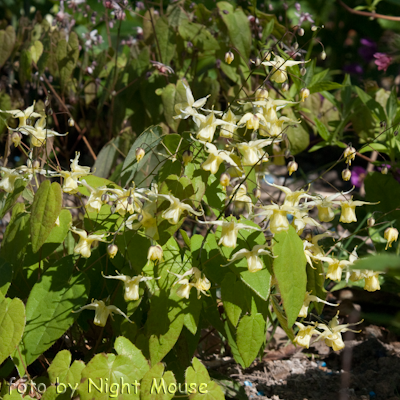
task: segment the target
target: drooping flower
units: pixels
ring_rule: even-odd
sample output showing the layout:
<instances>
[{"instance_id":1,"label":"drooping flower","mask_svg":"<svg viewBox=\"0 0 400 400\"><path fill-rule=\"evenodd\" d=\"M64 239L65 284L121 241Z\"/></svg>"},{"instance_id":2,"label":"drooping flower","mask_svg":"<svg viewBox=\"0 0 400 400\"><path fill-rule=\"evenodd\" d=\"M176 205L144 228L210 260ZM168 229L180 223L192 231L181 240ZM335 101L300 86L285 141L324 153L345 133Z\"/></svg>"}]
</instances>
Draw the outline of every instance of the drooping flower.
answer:
<instances>
[{"instance_id":1,"label":"drooping flower","mask_svg":"<svg viewBox=\"0 0 400 400\"><path fill-rule=\"evenodd\" d=\"M299 322L295 322L295 324L299 329L299 330L296 336L293 341L299 345L308 349L309 347L312 336L320 334L320 332L315 329L316 327L316 323L307 326Z\"/></svg>"},{"instance_id":2,"label":"drooping flower","mask_svg":"<svg viewBox=\"0 0 400 400\"><path fill-rule=\"evenodd\" d=\"M162 261L163 257L163 250L161 246L159 245L152 245L154 246L150 246L148 252L147 259L154 262L154 263L158 263Z\"/></svg>"},{"instance_id":3,"label":"drooping flower","mask_svg":"<svg viewBox=\"0 0 400 400\"><path fill-rule=\"evenodd\" d=\"M233 166L239 168L235 161L230 157L230 152L223 150L218 150L214 144L210 143L205 143L205 148L209 155L206 161L201 164L202 169L206 171L210 171L212 174L216 174L222 162L227 162Z\"/></svg>"},{"instance_id":4,"label":"drooping flower","mask_svg":"<svg viewBox=\"0 0 400 400\"><path fill-rule=\"evenodd\" d=\"M227 261L231 261L223 267L228 266L236 261L245 257L247 259L248 269L250 272L254 273L261 270L263 266L260 256L264 255L268 255L274 258L271 252L266 248L270 247L266 244L264 245L255 245L252 250L242 249L235 253L232 258Z\"/></svg>"},{"instance_id":5,"label":"drooping flower","mask_svg":"<svg viewBox=\"0 0 400 400\"><path fill-rule=\"evenodd\" d=\"M318 328L324 330L316 340L324 339L326 344L330 347L335 351L339 351L345 347L341 334L343 332L350 331L355 333L359 332L349 329L349 326L359 324L363 322L363 320L353 324L345 324L339 325L338 321L338 317L339 311L338 311L336 316L328 323L328 325L320 323L317 326Z\"/></svg>"},{"instance_id":6,"label":"drooping flower","mask_svg":"<svg viewBox=\"0 0 400 400\"><path fill-rule=\"evenodd\" d=\"M379 203L375 203L360 201L346 200L348 201L342 201L341 204L341 215L339 221L343 223L347 223L356 222L357 220L355 212L355 207L367 204L377 204Z\"/></svg>"},{"instance_id":7,"label":"drooping flower","mask_svg":"<svg viewBox=\"0 0 400 400\"><path fill-rule=\"evenodd\" d=\"M285 205L271 204L273 205L261 206L262 211L255 216L265 216L270 222L269 226L269 230L274 234L275 234L281 231L285 231L289 230L289 225L290 227L289 221L286 214L294 214L297 210L293 207Z\"/></svg>"},{"instance_id":8,"label":"drooping flower","mask_svg":"<svg viewBox=\"0 0 400 400\"><path fill-rule=\"evenodd\" d=\"M5 167L0 167L0 170L2 174L2 178L0 181L0 189L4 190L8 193L12 193L14 190L15 181L19 179L23 179L23 175L22 177L16 170L7 168Z\"/></svg>"},{"instance_id":9,"label":"drooping flower","mask_svg":"<svg viewBox=\"0 0 400 400\"><path fill-rule=\"evenodd\" d=\"M106 193L113 190L105 186L102 186L97 188L93 188L89 185L88 185L84 179L80 182L90 191L90 195L86 204L85 207L88 212L95 212L99 213L103 204L104 204L103 199L103 195L108 194Z\"/></svg>"},{"instance_id":10,"label":"drooping flower","mask_svg":"<svg viewBox=\"0 0 400 400\"><path fill-rule=\"evenodd\" d=\"M169 208L162 213L162 217L168 221L171 225L176 225L179 221L183 212L186 211L197 216L201 216L205 213L202 211L196 211L189 205L182 202L177 198L172 195L159 194L158 196L163 197L168 200L171 204Z\"/></svg>"},{"instance_id":11,"label":"drooping flower","mask_svg":"<svg viewBox=\"0 0 400 400\"><path fill-rule=\"evenodd\" d=\"M95 310L94 324L101 327L105 327L107 320L110 314L112 318L113 313L117 313L123 316L127 320L132 323L132 321L128 318L126 314L121 311L120 309L113 305L106 306L103 300L92 300L92 303L85 306L75 312L79 312L85 309Z\"/></svg>"},{"instance_id":12,"label":"drooping flower","mask_svg":"<svg viewBox=\"0 0 400 400\"><path fill-rule=\"evenodd\" d=\"M181 275L168 271L170 273L179 279L172 286L179 285L176 293L179 297L189 299L190 291L194 286L197 290L197 296L199 300L202 293L207 296L206 292L210 289L211 285L210 281L201 272L198 268L193 267Z\"/></svg>"},{"instance_id":13,"label":"drooping flower","mask_svg":"<svg viewBox=\"0 0 400 400\"><path fill-rule=\"evenodd\" d=\"M127 189L109 189L116 195L117 199L115 203L115 212L120 214L121 216L125 216L126 213L132 214L136 212L140 212L144 204L138 198L146 198L134 189L134 187Z\"/></svg>"},{"instance_id":14,"label":"drooping flower","mask_svg":"<svg viewBox=\"0 0 400 400\"><path fill-rule=\"evenodd\" d=\"M299 318L306 318L308 314L308 309L311 302L317 302L326 304L332 306L337 306L340 304L336 304L330 303L321 299L316 296L309 294L312 292L306 292L305 299L304 299L302 307L298 315Z\"/></svg>"},{"instance_id":15,"label":"drooping flower","mask_svg":"<svg viewBox=\"0 0 400 400\"><path fill-rule=\"evenodd\" d=\"M249 213L252 211L253 205L251 198L247 195L247 190L246 186L242 184L238 184L233 188L231 197L229 198L233 201L244 205Z\"/></svg>"},{"instance_id":16,"label":"drooping flower","mask_svg":"<svg viewBox=\"0 0 400 400\"><path fill-rule=\"evenodd\" d=\"M238 143L237 147L239 151L243 156L241 161L243 166L251 166L259 164L263 162L268 162L268 154L262 148L270 145L273 141L269 139L262 139L260 140Z\"/></svg>"},{"instance_id":17,"label":"drooping flower","mask_svg":"<svg viewBox=\"0 0 400 400\"><path fill-rule=\"evenodd\" d=\"M238 118L236 116L232 111L231 107L229 105L229 108L227 112L223 114L222 119L222 120L226 122L225 124L221 124L220 129L220 136L226 138L231 138L233 137L233 133L237 130L237 126L236 123Z\"/></svg>"},{"instance_id":18,"label":"drooping flower","mask_svg":"<svg viewBox=\"0 0 400 400\"><path fill-rule=\"evenodd\" d=\"M195 101L191 90L189 86L187 86L183 83L186 90L186 103L180 103L175 105L175 112L179 115L177 115L172 118L177 119L186 119L190 117L194 117L194 120L198 126L200 121L196 121L199 114L196 109L203 107L207 101L207 100L210 95L207 96Z\"/></svg>"},{"instance_id":19,"label":"drooping flower","mask_svg":"<svg viewBox=\"0 0 400 400\"><path fill-rule=\"evenodd\" d=\"M117 272L118 275L114 276L108 276L102 275L105 277L103 278L120 280L124 282L124 297L125 301L135 301L139 299L139 283L147 281L154 279L153 277L145 277L141 275L136 276L132 277L125 275L120 274ZM160 278L155 278L158 279Z\"/></svg>"},{"instance_id":20,"label":"drooping flower","mask_svg":"<svg viewBox=\"0 0 400 400\"><path fill-rule=\"evenodd\" d=\"M263 65L268 66L272 66L273 68L270 75L270 80L278 83L282 83L286 81L288 77L286 70L286 68L292 66L309 62L311 60L305 61L300 61L286 60L279 56L274 55L274 61L266 61L262 62Z\"/></svg>"},{"instance_id":21,"label":"drooping flower","mask_svg":"<svg viewBox=\"0 0 400 400\"><path fill-rule=\"evenodd\" d=\"M78 162L79 162L80 153L76 151L76 156L71 162L70 167L71 171L60 171L59 174L64 177L64 180L62 188L63 192L70 194L77 193L78 189L78 179L79 179L90 174L90 167L79 166Z\"/></svg>"},{"instance_id":22,"label":"drooping flower","mask_svg":"<svg viewBox=\"0 0 400 400\"><path fill-rule=\"evenodd\" d=\"M133 230L139 230L142 226L145 230L145 235L157 241L159 236L158 234L157 221L155 215L157 207L156 200L153 201L147 200L140 213L141 214L133 214L126 220L125 224L127 228ZM139 222L133 222L137 220Z\"/></svg>"},{"instance_id":23,"label":"drooping flower","mask_svg":"<svg viewBox=\"0 0 400 400\"><path fill-rule=\"evenodd\" d=\"M386 229L384 233L384 237L387 241L387 243L385 249L386 251L388 247L392 247L392 243L396 241L397 241L399 233L397 229L395 228L390 227Z\"/></svg>"},{"instance_id":24,"label":"drooping flower","mask_svg":"<svg viewBox=\"0 0 400 400\"><path fill-rule=\"evenodd\" d=\"M32 106L28 107L24 110L0 110L0 113L5 113L9 114L14 118L18 118L19 120L19 127L22 127L28 125L27 120L31 118L38 118L42 117L41 114L34 112L34 108L35 102Z\"/></svg>"},{"instance_id":25,"label":"drooping flower","mask_svg":"<svg viewBox=\"0 0 400 400\"><path fill-rule=\"evenodd\" d=\"M34 127L27 125L21 126L17 129L23 134L31 136L31 141L32 145L36 147L40 147L45 144L47 138L55 136L64 136L69 133L61 134L46 127L46 117L44 116L37 120Z\"/></svg>"},{"instance_id":26,"label":"drooping flower","mask_svg":"<svg viewBox=\"0 0 400 400\"><path fill-rule=\"evenodd\" d=\"M77 253L81 254L83 258L89 258L91 255L91 246L94 241L99 241L106 242L105 237L104 239L104 234L92 235L88 235L86 231L75 227L71 227L70 230L75 233L80 237L78 244L74 247L74 252Z\"/></svg>"},{"instance_id":27,"label":"drooping flower","mask_svg":"<svg viewBox=\"0 0 400 400\"><path fill-rule=\"evenodd\" d=\"M216 128L219 125L227 125L227 123L222 120L215 117L214 111L212 111L207 117L203 115L199 115L196 117L200 123L199 126L199 130L196 135L197 139L206 142L212 142L213 140Z\"/></svg>"},{"instance_id":28,"label":"drooping flower","mask_svg":"<svg viewBox=\"0 0 400 400\"><path fill-rule=\"evenodd\" d=\"M221 221L202 221L198 220L199 223L204 224L209 224L221 226L222 230L221 237L218 243L219 245L223 245L227 247L235 248L237 243L237 236L240 229L245 229L249 230L249 229L261 231L261 229L257 227L253 227L253 226L241 223L238 223L236 217L231 217L231 220Z\"/></svg>"},{"instance_id":29,"label":"drooping flower","mask_svg":"<svg viewBox=\"0 0 400 400\"><path fill-rule=\"evenodd\" d=\"M259 129L260 124L262 125L266 125L267 121L266 121L264 116L260 113L252 114L254 113L246 113L240 120L237 125L240 126L246 126L246 130L249 129L256 131Z\"/></svg>"}]
</instances>

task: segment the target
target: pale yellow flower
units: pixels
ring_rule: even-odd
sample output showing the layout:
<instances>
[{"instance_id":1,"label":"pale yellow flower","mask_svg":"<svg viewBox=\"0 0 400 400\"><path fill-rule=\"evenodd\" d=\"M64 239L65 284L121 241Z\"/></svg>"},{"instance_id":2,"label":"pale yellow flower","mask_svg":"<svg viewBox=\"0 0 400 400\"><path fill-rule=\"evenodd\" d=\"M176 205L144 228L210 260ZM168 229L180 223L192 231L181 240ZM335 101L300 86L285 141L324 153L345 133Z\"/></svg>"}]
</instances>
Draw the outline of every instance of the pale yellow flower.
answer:
<instances>
[{"instance_id":1,"label":"pale yellow flower","mask_svg":"<svg viewBox=\"0 0 400 400\"><path fill-rule=\"evenodd\" d=\"M121 315L131 323L133 322L129 319L126 314L121 311L120 309L113 305L106 306L102 300L92 300L92 303L85 306L75 312L79 312L85 309L95 310L94 324L101 327L105 327L107 320L110 315L112 316L114 312L115 312Z\"/></svg>"},{"instance_id":2,"label":"pale yellow flower","mask_svg":"<svg viewBox=\"0 0 400 400\"><path fill-rule=\"evenodd\" d=\"M242 156L241 162L243 166L251 166L259 164L263 162L268 162L268 154L262 148L271 144L273 140L267 139L262 139L260 140L238 143L237 147Z\"/></svg>"},{"instance_id":3,"label":"pale yellow flower","mask_svg":"<svg viewBox=\"0 0 400 400\"><path fill-rule=\"evenodd\" d=\"M399 233L397 229L395 228L390 227L386 229L384 233L384 237L387 241L387 243L385 249L386 250L389 248L387 247L392 247L392 243L396 241L397 241Z\"/></svg>"},{"instance_id":4,"label":"pale yellow flower","mask_svg":"<svg viewBox=\"0 0 400 400\"><path fill-rule=\"evenodd\" d=\"M267 244L263 245L255 245L252 250L242 249L235 253L232 258L227 261L231 261L223 267L228 266L236 261L245 257L247 261L248 266L248 270L253 273L260 271L263 267L262 260L261 262L260 256L267 255L274 258L271 252L266 248L270 247Z\"/></svg>"},{"instance_id":5,"label":"pale yellow flower","mask_svg":"<svg viewBox=\"0 0 400 400\"><path fill-rule=\"evenodd\" d=\"M309 62L311 60L305 61L300 61L286 60L279 56L274 55L274 61L266 61L262 62L262 65L267 66L273 66L270 76L270 80L278 83L282 83L286 81L288 77L286 70L286 68L292 66Z\"/></svg>"},{"instance_id":6,"label":"pale yellow flower","mask_svg":"<svg viewBox=\"0 0 400 400\"><path fill-rule=\"evenodd\" d=\"M299 330L296 336L293 341L299 345L308 349L310 344L311 339L313 335L320 334L320 332L315 329L316 327L316 323L306 326L299 322L295 322L295 324L299 329Z\"/></svg>"},{"instance_id":7,"label":"pale yellow flower","mask_svg":"<svg viewBox=\"0 0 400 400\"><path fill-rule=\"evenodd\" d=\"M194 286L197 290L197 294L198 300L201 296L201 292L202 293L207 296L206 292L210 289L211 285L210 281L201 272L197 267L193 267L181 275L168 271L170 273L178 278L178 281L175 282L173 286L178 285L177 294L179 297L189 299L190 291Z\"/></svg>"},{"instance_id":8,"label":"pale yellow flower","mask_svg":"<svg viewBox=\"0 0 400 400\"><path fill-rule=\"evenodd\" d=\"M218 150L214 144L210 143L205 143L205 148L209 155L207 159L201 166L203 170L211 172L212 174L216 174L222 162L226 162L230 164L235 167L239 168L235 161L230 157L230 153L226 151L222 150Z\"/></svg>"},{"instance_id":9,"label":"pale yellow flower","mask_svg":"<svg viewBox=\"0 0 400 400\"><path fill-rule=\"evenodd\" d=\"M108 276L102 275L108 279L114 279L123 281L124 285L124 297L125 301L135 301L139 299L139 283L155 279L152 277L145 277L141 275L136 276L132 277L125 275L120 274L117 272L118 275L114 276ZM156 279L160 278L155 278Z\"/></svg>"},{"instance_id":10,"label":"pale yellow flower","mask_svg":"<svg viewBox=\"0 0 400 400\"><path fill-rule=\"evenodd\" d=\"M94 235L88 235L86 231L75 227L71 227L70 230L75 233L80 237L78 244L74 247L74 252L77 253L81 254L83 258L89 258L91 255L91 246L94 241L99 241L106 242L105 237L104 239L104 234Z\"/></svg>"},{"instance_id":11,"label":"pale yellow flower","mask_svg":"<svg viewBox=\"0 0 400 400\"><path fill-rule=\"evenodd\" d=\"M24 110L0 110L0 113L6 113L10 114L14 118L18 118L19 120L19 127L26 126L27 124L27 120L32 118L40 118L41 114L34 112L34 108L35 102L32 106L28 107Z\"/></svg>"},{"instance_id":12,"label":"pale yellow flower","mask_svg":"<svg viewBox=\"0 0 400 400\"><path fill-rule=\"evenodd\" d=\"M162 213L162 217L168 221L171 225L176 225L179 221L183 212L186 211L197 216L201 216L205 213L202 211L196 211L189 205L182 202L177 198L172 195L159 194L158 196L163 197L168 200L171 204L169 208Z\"/></svg>"}]
</instances>

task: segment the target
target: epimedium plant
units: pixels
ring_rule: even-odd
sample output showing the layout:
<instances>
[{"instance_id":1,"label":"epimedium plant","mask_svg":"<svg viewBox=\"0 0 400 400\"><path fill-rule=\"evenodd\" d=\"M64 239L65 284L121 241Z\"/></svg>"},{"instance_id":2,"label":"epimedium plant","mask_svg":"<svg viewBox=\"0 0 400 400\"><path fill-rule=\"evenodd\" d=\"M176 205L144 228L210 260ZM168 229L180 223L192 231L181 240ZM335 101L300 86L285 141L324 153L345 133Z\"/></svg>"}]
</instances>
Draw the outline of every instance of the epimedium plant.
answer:
<instances>
[{"instance_id":1,"label":"epimedium plant","mask_svg":"<svg viewBox=\"0 0 400 400\"><path fill-rule=\"evenodd\" d=\"M19 377L43 375L44 397L119 398L172 398L181 390L191 398L224 398L224 392L197 358L208 353L202 345L211 331L216 331L237 362L246 369L265 350L267 328L280 325L295 344L308 348L314 335L336 351L345 347L341 334L351 327L338 321L338 314L329 321L312 318L311 309L320 314L326 301L326 289L333 281L343 285L359 282L368 291L379 290L383 277L356 252L366 253L367 238L371 238L377 250L389 249L397 239L396 220L386 219L396 207L389 195L384 199L375 191L374 181L386 190L395 186L395 162L399 151L395 131L399 117L396 93L366 92L345 79L342 85L329 80L329 70L319 71L315 59L310 60L296 41L305 31L299 26L289 32L271 15L219 1L213 11L199 5L188 11L182 1L168 7L163 16L150 9L143 13L143 43L124 47L122 52L96 49L101 40L92 30L84 43L72 29L71 15L87 18L76 1L69 18L64 7L58 10L59 25L55 27L36 15L32 37L16 44L10 27L3 34L11 37L8 57L20 57L19 81L23 85L34 79L50 91L67 117L63 125L47 99L30 107L11 107L11 96L2 94L1 110L8 136L0 184L2 217L11 212L0 250L0 338L4 346L0 349L1 377L8 378L16 367ZM342 148L342 156L332 164L346 163L343 178L346 182L355 159L370 151L391 159L391 174L371 173L364 183L368 201L354 200L349 192L338 191L330 196L313 192L307 184L295 190L285 181L280 185L263 180L269 164L286 164L290 180L300 168L294 157L308 147L311 128L321 137L309 152L329 146ZM106 106L109 114L99 126L114 134L128 128L142 133L132 140L122 163L115 163L122 139L120 134L100 151L94 167L82 166L79 152L73 154L69 168L62 168L57 157L68 145L65 125L75 126L81 139L90 129L90 120L83 120L87 111L94 110L100 115ZM128 4L108 2L119 26L131 15ZM27 163L10 169L5 164L13 143L24 155ZM2 383L1 394L4 398L21 397L17 384ZM349 226L350 235L334 244L330 227ZM156 69L147 80L142 79L150 64L150 54ZM352 123L357 134L348 145L348 123ZM84 96L86 105L71 112L67 104L78 104ZM92 54L79 55L81 45L91 47ZM34 384L24 385L32 397L36 395ZM355 114L369 116L358 125ZM370 215L376 211L383 213L373 222ZM354 239L358 246L346 250Z\"/></svg>"}]
</instances>

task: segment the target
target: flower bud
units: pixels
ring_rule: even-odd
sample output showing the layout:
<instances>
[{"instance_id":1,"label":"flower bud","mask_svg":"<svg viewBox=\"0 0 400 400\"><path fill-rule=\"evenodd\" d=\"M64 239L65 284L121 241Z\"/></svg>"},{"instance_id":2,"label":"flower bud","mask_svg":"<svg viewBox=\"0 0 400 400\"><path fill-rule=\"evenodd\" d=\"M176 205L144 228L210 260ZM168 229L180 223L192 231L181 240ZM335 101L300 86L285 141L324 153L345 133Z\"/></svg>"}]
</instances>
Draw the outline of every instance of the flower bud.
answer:
<instances>
[{"instance_id":1,"label":"flower bud","mask_svg":"<svg viewBox=\"0 0 400 400\"><path fill-rule=\"evenodd\" d=\"M230 51L228 51L227 53L226 51L225 57L225 61L227 64L231 64L233 62L234 58L234 54Z\"/></svg>"},{"instance_id":2,"label":"flower bud","mask_svg":"<svg viewBox=\"0 0 400 400\"><path fill-rule=\"evenodd\" d=\"M11 140L16 148L17 147L18 147L21 141L22 137L21 133L17 132L13 132L13 134L11 136Z\"/></svg>"},{"instance_id":3,"label":"flower bud","mask_svg":"<svg viewBox=\"0 0 400 400\"><path fill-rule=\"evenodd\" d=\"M145 150L143 148L139 147L136 150L136 158L137 162L141 161L145 155Z\"/></svg>"},{"instance_id":4,"label":"flower bud","mask_svg":"<svg viewBox=\"0 0 400 400\"><path fill-rule=\"evenodd\" d=\"M261 191L258 187L253 189L253 194L255 198L260 199L261 195Z\"/></svg>"},{"instance_id":5,"label":"flower bud","mask_svg":"<svg viewBox=\"0 0 400 400\"><path fill-rule=\"evenodd\" d=\"M301 67L303 68L300 68L300 72L301 76L304 76L305 75L307 71L305 67Z\"/></svg>"},{"instance_id":6,"label":"flower bud","mask_svg":"<svg viewBox=\"0 0 400 400\"><path fill-rule=\"evenodd\" d=\"M32 169L39 169L40 167L40 162L38 160L34 160L32 164Z\"/></svg>"},{"instance_id":7,"label":"flower bud","mask_svg":"<svg viewBox=\"0 0 400 400\"><path fill-rule=\"evenodd\" d=\"M347 168L342 171L342 179L345 181L349 181L351 177L351 171Z\"/></svg>"},{"instance_id":8,"label":"flower bud","mask_svg":"<svg viewBox=\"0 0 400 400\"><path fill-rule=\"evenodd\" d=\"M163 258L163 250L161 246L160 245L156 245L154 246L150 246L148 252L147 259L154 262L155 263L161 262Z\"/></svg>"},{"instance_id":9,"label":"flower bud","mask_svg":"<svg viewBox=\"0 0 400 400\"><path fill-rule=\"evenodd\" d=\"M258 101L266 100L268 97L268 91L264 88L259 88L255 93L255 100Z\"/></svg>"},{"instance_id":10,"label":"flower bud","mask_svg":"<svg viewBox=\"0 0 400 400\"><path fill-rule=\"evenodd\" d=\"M53 116L53 112L52 108L49 108L47 111L47 115L51 116L52 114Z\"/></svg>"},{"instance_id":11,"label":"flower bud","mask_svg":"<svg viewBox=\"0 0 400 400\"><path fill-rule=\"evenodd\" d=\"M101 197L101 201L104 203L108 203L110 199L110 196L108 194L104 193Z\"/></svg>"},{"instance_id":12,"label":"flower bud","mask_svg":"<svg viewBox=\"0 0 400 400\"><path fill-rule=\"evenodd\" d=\"M114 258L118 251L118 247L114 244L110 244L107 248L107 254L108 254L110 258Z\"/></svg>"},{"instance_id":13,"label":"flower bud","mask_svg":"<svg viewBox=\"0 0 400 400\"><path fill-rule=\"evenodd\" d=\"M73 118L69 118L68 123L69 127L74 127L75 123L74 119Z\"/></svg>"},{"instance_id":14,"label":"flower bud","mask_svg":"<svg viewBox=\"0 0 400 400\"><path fill-rule=\"evenodd\" d=\"M386 251L388 247L392 247L392 243L396 241L397 241L399 233L397 229L390 227L391 228L387 228L384 233L384 237L387 241L386 247L385 249Z\"/></svg>"},{"instance_id":15,"label":"flower bud","mask_svg":"<svg viewBox=\"0 0 400 400\"><path fill-rule=\"evenodd\" d=\"M44 104L46 108L49 107L50 103L50 102L49 98L46 98Z\"/></svg>"},{"instance_id":16,"label":"flower bud","mask_svg":"<svg viewBox=\"0 0 400 400\"><path fill-rule=\"evenodd\" d=\"M193 159L193 152L189 150L185 150L182 156L184 166L187 166Z\"/></svg>"},{"instance_id":17,"label":"flower bud","mask_svg":"<svg viewBox=\"0 0 400 400\"><path fill-rule=\"evenodd\" d=\"M367 223L368 227L373 227L375 224L375 219L372 217L371 217L367 219Z\"/></svg>"},{"instance_id":18,"label":"flower bud","mask_svg":"<svg viewBox=\"0 0 400 400\"><path fill-rule=\"evenodd\" d=\"M300 97L302 102L304 102L306 98L310 95L310 93L309 89L305 88L302 88L300 91Z\"/></svg>"},{"instance_id":19,"label":"flower bud","mask_svg":"<svg viewBox=\"0 0 400 400\"><path fill-rule=\"evenodd\" d=\"M294 161L290 161L287 166L287 169L290 177L293 173L294 172L296 172L298 168L298 164Z\"/></svg>"},{"instance_id":20,"label":"flower bud","mask_svg":"<svg viewBox=\"0 0 400 400\"><path fill-rule=\"evenodd\" d=\"M381 172L384 176L385 175L388 173L388 169L385 165L381 170Z\"/></svg>"},{"instance_id":21,"label":"flower bud","mask_svg":"<svg viewBox=\"0 0 400 400\"><path fill-rule=\"evenodd\" d=\"M267 52L265 52L263 57L263 61L269 61L271 57L271 52L269 51Z\"/></svg>"},{"instance_id":22,"label":"flower bud","mask_svg":"<svg viewBox=\"0 0 400 400\"><path fill-rule=\"evenodd\" d=\"M349 146L345 149L344 153L344 157L346 158L345 162L349 165L351 165L351 161L355 159L356 151L355 147Z\"/></svg>"},{"instance_id":23,"label":"flower bud","mask_svg":"<svg viewBox=\"0 0 400 400\"><path fill-rule=\"evenodd\" d=\"M297 50L299 46L298 42L296 42L293 44L293 48L296 50Z\"/></svg>"},{"instance_id":24,"label":"flower bud","mask_svg":"<svg viewBox=\"0 0 400 400\"><path fill-rule=\"evenodd\" d=\"M304 34L305 33L303 28L299 28L297 32L297 33L299 36L303 36Z\"/></svg>"},{"instance_id":25,"label":"flower bud","mask_svg":"<svg viewBox=\"0 0 400 400\"><path fill-rule=\"evenodd\" d=\"M257 67L261 65L261 59L258 57L257 57L254 62L254 65Z\"/></svg>"},{"instance_id":26,"label":"flower bud","mask_svg":"<svg viewBox=\"0 0 400 400\"><path fill-rule=\"evenodd\" d=\"M325 60L327 56L325 51L323 51L320 56L321 60Z\"/></svg>"},{"instance_id":27,"label":"flower bud","mask_svg":"<svg viewBox=\"0 0 400 400\"><path fill-rule=\"evenodd\" d=\"M226 188L230 183L230 175L226 173L222 173L224 174L221 174L220 180L220 184L224 187L225 190Z\"/></svg>"},{"instance_id":28,"label":"flower bud","mask_svg":"<svg viewBox=\"0 0 400 400\"><path fill-rule=\"evenodd\" d=\"M313 31L314 32L318 30L318 27L314 25L311 27L312 32Z\"/></svg>"},{"instance_id":29,"label":"flower bud","mask_svg":"<svg viewBox=\"0 0 400 400\"><path fill-rule=\"evenodd\" d=\"M284 92L288 91L289 89L289 84L286 82L282 84L282 89L280 89Z\"/></svg>"}]
</instances>

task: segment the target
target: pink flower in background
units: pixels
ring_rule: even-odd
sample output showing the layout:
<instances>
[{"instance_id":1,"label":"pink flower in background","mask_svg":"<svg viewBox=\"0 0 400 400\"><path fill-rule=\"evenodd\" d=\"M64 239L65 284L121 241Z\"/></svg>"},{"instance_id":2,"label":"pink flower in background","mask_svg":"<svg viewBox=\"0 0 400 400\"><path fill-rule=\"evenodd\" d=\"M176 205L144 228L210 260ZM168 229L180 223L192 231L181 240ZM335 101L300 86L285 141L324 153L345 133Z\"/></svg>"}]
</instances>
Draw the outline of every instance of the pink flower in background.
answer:
<instances>
[{"instance_id":1,"label":"pink flower in background","mask_svg":"<svg viewBox=\"0 0 400 400\"><path fill-rule=\"evenodd\" d=\"M376 57L375 63L378 67L378 70L383 70L385 73L393 58L384 53L375 53L374 56L375 59Z\"/></svg>"},{"instance_id":2,"label":"pink flower in background","mask_svg":"<svg viewBox=\"0 0 400 400\"><path fill-rule=\"evenodd\" d=\"M360 166L354 166L351 172L351 179L350 179L352 186L353 184L356 188L360 188L362 185L367 173L366 169Z\"/></svg>"}]
</instances>

